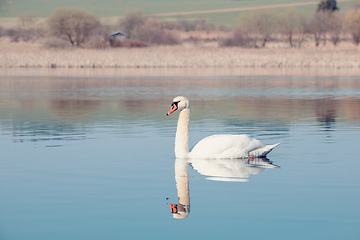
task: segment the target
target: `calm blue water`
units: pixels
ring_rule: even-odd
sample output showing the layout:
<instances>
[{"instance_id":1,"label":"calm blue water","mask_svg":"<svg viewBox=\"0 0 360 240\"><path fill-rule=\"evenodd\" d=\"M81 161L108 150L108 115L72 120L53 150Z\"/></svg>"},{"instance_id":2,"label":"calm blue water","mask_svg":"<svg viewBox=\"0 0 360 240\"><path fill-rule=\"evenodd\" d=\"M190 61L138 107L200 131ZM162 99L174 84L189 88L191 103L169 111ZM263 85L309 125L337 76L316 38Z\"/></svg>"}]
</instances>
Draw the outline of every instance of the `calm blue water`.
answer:
<instances>
[{"instance_id":1,"label":"calm blue water","mask_svg":"<svg viewBox=\"0 0 360 240\"><path fill-rule=\"evenodd\" d=\"M23 74L2 74L0 78L0 240L24 239L201 239L360 239L360 173L359 147L360 143L360 78L349 76L269 76L235 75L213 76L127 76L52 74L27 75ZM166 115L173 98L178 95L186 95L191 101L190 146L207 135L221 133L248 134L267 144L282 143L263 161L208 162L186 163L174 160L174 139L178 114ZM183 219L174 219L169 203L190 210Z\"/></svg>"}]
</instances>

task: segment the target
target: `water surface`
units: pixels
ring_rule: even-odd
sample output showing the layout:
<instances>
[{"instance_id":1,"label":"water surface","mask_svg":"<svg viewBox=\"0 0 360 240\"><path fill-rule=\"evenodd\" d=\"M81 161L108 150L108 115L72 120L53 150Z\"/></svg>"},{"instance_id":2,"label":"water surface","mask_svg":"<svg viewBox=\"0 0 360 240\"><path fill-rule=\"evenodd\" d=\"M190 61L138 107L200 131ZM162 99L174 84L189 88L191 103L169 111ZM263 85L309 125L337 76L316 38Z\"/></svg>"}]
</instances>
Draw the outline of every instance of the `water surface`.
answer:
<instances>
[{"instance_id":1,"label":"water surface","mask_svg":"<svg viewBox=\"0 0 360 240\"><path fill-rule=\"evenodd\" d=\"M258 72L194 73L177 69L175 73L154 70L126 73L119 71L85 71L3 70L0 76L0 137L1 141L0 162L0 239L184 239L217 239L221 238L265 239L359 239L360 209L358 202L360 195L360 166L358 154L360 143L360 77L345 71L326 73L326 71L262 74ZM281 143L266 159L246 160L206 160L194 162L175 161L174 148L177 114L165 117L173 98L184 94L191 102L190 146L207 135L222 133L248 134L267 144ZM171 213L170 206L177 206L180 215Z\"/></svg>"}]
</instances>

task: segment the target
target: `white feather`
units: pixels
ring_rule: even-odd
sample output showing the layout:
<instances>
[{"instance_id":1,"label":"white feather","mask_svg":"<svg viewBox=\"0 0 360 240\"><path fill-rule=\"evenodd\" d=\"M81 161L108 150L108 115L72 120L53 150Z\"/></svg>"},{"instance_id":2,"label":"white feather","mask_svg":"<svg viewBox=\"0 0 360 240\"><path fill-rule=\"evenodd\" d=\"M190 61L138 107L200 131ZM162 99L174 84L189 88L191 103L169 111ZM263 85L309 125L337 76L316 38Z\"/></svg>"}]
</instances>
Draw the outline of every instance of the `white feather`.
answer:
<instances>
[{"instance_id":1,"label":"white feather","mask_svg":"<svg viewBox=\"0 0 360 240\"><path fill-rule=\"evenodd\" d=\"M254 157L264 157L279 144L269 145L265 145L258 140L250 137L247 135L215 135L209 136L199 141L189 153L188 147L189 131L190 108L190 104L187 98L180 96L174 99L173 102L177 104L179 112L180 110L175 143L175 154L177 158L204 159L225 159L245 158L251 155ZM171 114L170 110L168 114Z\"/></svg>"}]
</instances>

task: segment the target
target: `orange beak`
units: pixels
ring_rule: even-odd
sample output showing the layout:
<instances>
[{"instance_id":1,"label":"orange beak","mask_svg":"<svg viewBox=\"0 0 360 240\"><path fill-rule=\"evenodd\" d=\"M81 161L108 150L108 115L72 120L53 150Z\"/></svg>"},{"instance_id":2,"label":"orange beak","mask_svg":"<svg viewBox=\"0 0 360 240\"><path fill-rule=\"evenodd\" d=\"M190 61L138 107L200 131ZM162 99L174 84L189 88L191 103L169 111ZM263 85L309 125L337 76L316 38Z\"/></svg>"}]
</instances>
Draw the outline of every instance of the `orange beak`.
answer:
<instances>
[{"instance_id":1,"label":"orange beak","mask_svg":"<svg viewBox=\"0 0 360 240\"><path fill-rule=\"evenodd\" d=\"M178 211L177 206L179 205L175 204L168 204L170 205L171 213L178 213Z\"/></svg>"},{"instance_id":2,"label":"orange beak","mask_svg":"<svg viewBox=\"0 0 360 240\"><path fill-rule=\"evenodd\" d=\"M168 111L167 116L169 115L178 109L176 102L175 104L174 102L171 106L170 110Z\"/></svg>"}]
</instances>

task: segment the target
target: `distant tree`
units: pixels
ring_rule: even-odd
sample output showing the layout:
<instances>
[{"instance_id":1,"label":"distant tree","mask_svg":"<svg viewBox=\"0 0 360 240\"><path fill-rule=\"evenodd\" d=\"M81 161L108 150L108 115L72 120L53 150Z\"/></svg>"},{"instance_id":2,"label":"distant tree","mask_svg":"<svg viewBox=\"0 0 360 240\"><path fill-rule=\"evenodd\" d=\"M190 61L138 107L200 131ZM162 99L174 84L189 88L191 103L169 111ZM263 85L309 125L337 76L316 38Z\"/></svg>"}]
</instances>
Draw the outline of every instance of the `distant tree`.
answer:
<instances>
[{"instance_id":1,"label":"distant tree","mask_svg":"<svg viewBox=\"0 0 360 240\"><path fill-rule=\"evenodd\" d=\"M37 25L38 19L35 14L22 14L24 15L20 15L17 19L17 23L15 27L7 29L6 33L12 42L16 42L23 41L27 42L32 41L32 42L37 40L45 36L45 32L44 28L40 27Z\"/></svg>"},{"instance_id":2,"label":"distant tree","mask_svg":"<svg viewBox=\"0 0 360 240\"><path fill-rule=\"evenodd\" d=\"M262 41L262 47L265 47L265 44L271 39L272 35L276 32L277 28L277 15L274 11L270 10L262 10L257 12L256 11L254 18L254 26L257 33L261 35Z\"/></svg>"},{"instance_id":3,"label":"distant tree","mask_svg":"<svg viewBox=\"0 0 360 240\"><path fill-rule=\"evenodd\" d=\"M322 11L331 11L329 12L339 11L340 9L338 8L336 0L323 0L318 4L317 8L317 12Z\"/></svg>"},{"instance_id":4,"label":"distant tree","mask_svg":"<svg viewBox=\"0 0 360 240\"><path fill-rule=\"evenodd\" d=\"M298 12L296 8L289 8L279 15L278 24L279 30L286 38L290 45L290 47L294 47L296 42L294 41L298 41L297 42L298 47L300 47L303 41L308 28L308 17L306 16L302 13ZM296 39L293 38L295 37Z\"/></svg>"},{"instance_id":5,"label":"distant tree","mask_svg":"<svg viewBox=\"0 0 360 240\"><path fill-rule=\"evenodd\" d=\"M240 18L239 22L239 26L248 30L253 31L260 36L261 40L262 44L261 42L262 47L265 47L266 43L271 39L272 35L276 32L277 28L277 24L278 20L277 19L277 15L274 11L267 9L266 10L262 10L254 12L251 14L243 14Z\"/></svg>"},{"instance_id":6,"label":"distant tree","mask_svg":"<svg viewBox=\"0 0 360 240\"><path fill-rule=\"evenodd\" d=\"M17 19L17 23L15 27L7 29L6 33L9 38L10 38L11 42L16 42L23 41L28 42L32 41L33 42L45 36L45 32L44 28L40 27L37 25L38 19L35 14L22 14L24 15L20 15Z\"/></svg>"},{"instance_id":7,"label":"distant tree","mask_svg":"<svg viewBox=\"0 0 360 240\"><path fill-rule=\"evenodd\" d=\"M279 20L279 29L282 34L286 37L290 45L290 47L293 47L293 36L296 32L299 25L299 20L298 22L297 15L298 13L296 9L294 8L288 8L285 12L281 13L278 20Z\"/></svg>"},{"instance_id":8,"label":"distant tree","mask_svg":"<svg viewBox=\"0 0 360 240\"><path fill-rule=\"evenodd\" d=\"M322 38L324 42L324 46L326 43L326 35L329 30L330 26L329 23L329 19L330 15L326 12L320 11L315 13L314 13L311 19L309 32L310 31L314 36L315 40L315 45L318 47Z\"/></svg>"},{"instance_id":9,"label":"distant tree","mask_svg":"<svg viewBox=\"0 0 360 240\"><path fill-rule=\"evenodd\" d=\"M318 46L321 37L323 37L324 45L326 44L326 37L327 33L330 33L333 44L336 45L340 40L340 34L342 30L342 19L339 14L337 14L340 9L337 5L336 0L323 0L318 4L316 12L313 16L311 26L312 33L314 34L316 46Z\"/></svg>"},{"instance_id":10,"label":"distant tree","mask_svg":"<svg viewBox=\"0 0 360 240\"><path fill-rule=\"evenodd\" d=\"M91 33L101 25L98 19L91 13L81 9L75 8L62 7L55 10L48 20L48 23L50 34L56 37L67 40L73 45L80 46L88 40L91 35Z\"/></svg>"},{"instance_id":11,"label":"distant tree","mask_svg":"<svg viewBox=\"0 0 360 240\"><path fill-rule=\"evenodd\" d=\"M248 31L243 29L237 28L239 29L235 29L230 36L223 39L220 39L219 44L219 46L224 47L235 47L252 48L256 46L256 41L252 38L251 34L248 34Z\"/></svg>"},{"instance_id":12,"label":"distant tree","mask_svg":"<svg viewBox=\"0 0 360 240\"><path fill-rule=\"evenodd\" d=\"M143 11L141 10L130 10L125 13L125 14L119 21L120 27L122 30L124 32L130 36L131 39L134 32L135 29L139 27L145 23L147 18Z\"/></svg>"},{"instance_id":13,"label":"distant tree","mask_svg":"<svg viewBox=\"0 0 360 240\"><path fill-rule=\"evenodd\" d=\"M310 19L308 15L306 14L300 14L299 17L300 26L299 24L299 30L298 37L299 35L298 43L298 47L300 48L305 39L305 37L309 32L310 34Z\"/></svg>"},{"instance_id":14,"label":"distant tree","mask_svg":"<svg viewBox=\"0 0 360 240\"><path fill-rule=\"evenodd\" d=\"M7 30L7 36L10 37L11 42L18 42L22 41L27 42L33 42L45 36L45 34L44 30L40 28L36 29L30 29L16 28L12 28Z\"/></svg>"},{"instance_id":15,"label":"distant tree","mask_svg":"<svg viewBox=\"0 0 360 240\"><path fill-rule=\"evenodd\" d=\"M165 25L160 19L154 18L148 18L144 24L135 28L132 35L134 39L150 44L163 45L175 45L180 44L180 38L172 31L165 29Z\"/></svg>"},{"instance_id":16,"label":"distant tree","mask_svg":"<svg viewBox=\"0 0 360 240\"><path fill-rule=\"evenodd\" d=\"M156 41L156 38L160 35L164 28L164 26L161 20L156 18L149 18L141 25L136 27L133 32L132 34L132 38L136 39L141 41L150 43Z\"/></svg>"},{"instance_id":17,"label":"distant tree","mask_svg":"<svg viewBox=\"0 0 360 240\"><path fill-rule=\"evenodd\" d=\"M167 21L163 22L165 28L169 30L180 30L181 28L179 24L177 23L179 22L173 21Z\"/></svg>"},{"instance_id":18,"label":"distant tree","mask_svg":"<svg viewBox=\"0 0 360 240\"><path fill-rule=\"evenodd\" d=\"M217 30L221 32L230 32L232 30L231 27L227 26L223 24L221 24L217 26Z\"/></svg>"},{"instance_id":19,"label":"distant tree","mask_svg":"<svg viewBox=\"0 0 360 240\"><path fill-rule=\"evenodd\" d=\"M119 21L120 26L122 31L128 34L131 39L132 40L147 46L150 44L161 45L175 45L180 43L180 37L173 32L168 29L178 29L181 27L175 22L168 22L164 23L161 19L152 17L147 17L142 10L132 10L125 13L125 14ZM118 45L123 46L122 43Z\"/></svg>"},{"instance_id":20,"label":"distant tree","mask_svg":"<svg viewBox=\"0 0 360 240\"><path fill-rule=\"evenodd\" d=\"M348 29L351 35L353 40L356 45L359 45L360 41L360 9L352 9L348 11L347 12L345 16L345 21Z\"/></svg>"},{"instance_id":21,"label":"distant tree","mask_svg":"<svg viewBox=\"0 0 360 240\"><path fill-rule=\"evenodd\" d=\"M206 19L197 19L195 20L194 21L194 26L196 31L204 31L208 33L211 31L212 31L216 28L215 27L212 23L208 23Z\"/></svg>"},{"instance_id":22,"label":"distant tree","mask_svg":"<svg viewBox=\"0 0 360 240\"><path fill-rule=\"evenodd\" d=\"M335 46L339 43L341 38L340 37L342 32L343 32L344 27L343 21L343 17L336 11L329 15L328 21L329 29L329 34L331 38L331 40L334 46Z\"/></svg>"},{"instance_id":23,"label":"distant tree","mask_svg":"<svg viewBox=\"0 0 360 240\"><path fill-rule=\"evenodd\" d=\"M36 23L38 20L37 16L34 14L22 14L24 15L20 15L17 20L18 22L18 26L23 29L29 29L33 27Z\"/></svg>"},{"instance_id":24,"label":"distant tree","mask_svg":"<svg viewBox=\"0 0 360 240\"><path fill-rule=\"evenodd\" d=\"M88 42L87 45L88 46L95 48L106 48L108 44L110 41L110 35L112 32L110 27L108 26L99 26L99 27L93 30Z\"/></svg>"},{"instance_id":25,"label":"distant tree","mask_svg":"<svg viewBox=\"0 0 360 240\"><path fill-rule=\"evenodd\" d=\"M182 30L188 32L190 31L194 31L195 30L195 26L194 22L189 20L185 18L180 18L178 19L177 20L177 21L179 25Z\"/></svg>"}]
</instances>

